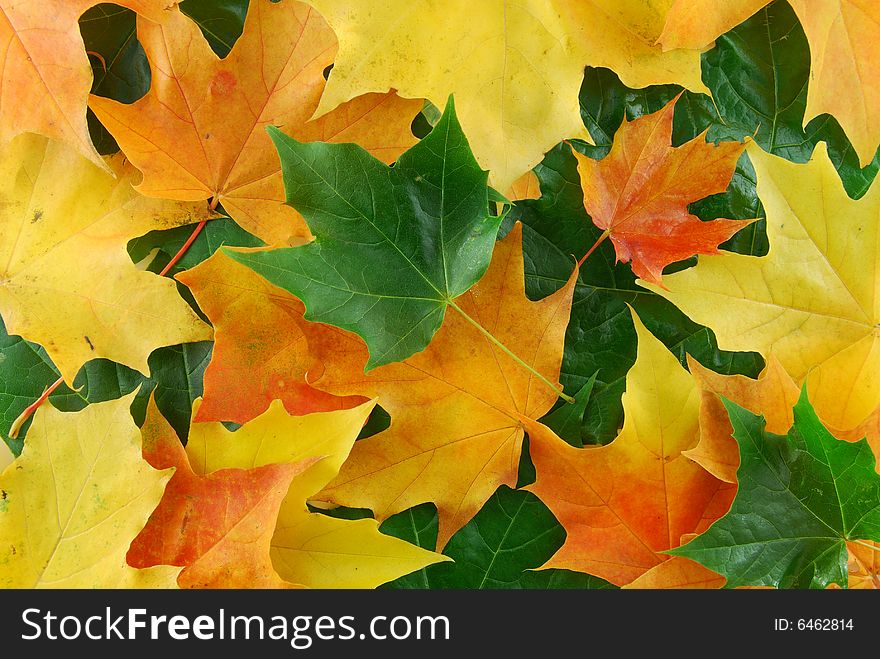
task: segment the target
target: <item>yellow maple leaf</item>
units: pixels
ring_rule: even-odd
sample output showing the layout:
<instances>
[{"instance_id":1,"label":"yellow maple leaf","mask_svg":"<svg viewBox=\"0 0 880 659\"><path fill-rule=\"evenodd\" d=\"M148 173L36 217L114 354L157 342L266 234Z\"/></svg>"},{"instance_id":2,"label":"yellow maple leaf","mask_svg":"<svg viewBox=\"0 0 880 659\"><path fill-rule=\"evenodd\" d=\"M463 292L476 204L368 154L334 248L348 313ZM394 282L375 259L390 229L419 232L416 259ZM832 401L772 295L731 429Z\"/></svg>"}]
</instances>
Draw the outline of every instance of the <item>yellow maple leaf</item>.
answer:
<instances>
[{"instance_id":1,"label":"yellow maple leaf","mask_svg":"<svg viewBox=\"0 0 880 659\"><path fill-rule=\"evenodd\" d=\"M119 156L106 160L114 175L100 169L63 144L30 134L20 136L0 151L0 310L8 331L43 345L69 386L83 363L95 358L107 358L146 373L148 354L159 346L210 339L211 331L179 296L174 281L137 269L125 252L128 241L152 230L167 229L209 218L206 206L151 199L139 195L130 184L139 174Z\"/></svg>"},{"instance_id":2,"label":"yellow maple leaf","mask_svg":"<svg viewBox=\"0 0 880 659\"><path fill-rule=\"evenodd\" d=\"M0 443L0 472L14 460L14 456L8 446L4 443Z\"/></svg>"},{"instance_id":3,"label":"yellow maple leaf","mask_svg":"<svg viewBox=\"0 0 880 659\"><path fill-rule=\"evenodd\" d=\"M128 413L134 393L121 399L91 405L77 413L62 413L45 404L37 411L21 456L0 475L0 588L121 588L174 587L179 569L161 566L139 571L126 565L126 551L158 504L173 470L154 470L141 456L141 434Z\"/></svg>"},{"instance_id":4,"label":"yellow maple leaf","mask_svg":"<svg viewBox=\"0 0 880 659\"><path fill-rule=\"evenodd\" d=\"M5 143L24 132L34 132L65 142L103 169L106 165L92 145L86 119L86 107L92 79L92 72L80 33L78 18L90 7L99 4L100 0L42 0L38 1L0 0L0 41L4 46L0 54L0 143ZM177 3L173 0L118 0L115 4L124 6L159 21L165 9Z\"/></svg>"},{"instance_id":5,"label":"yellow maple leaf","mask_svg":"<svg viewBox=\"0 0 880 659\"><path fill-rule=\"evenodd\" d=\"M810 399L821 419L835 428L848 429L857 426L880 405L880 187L874 186L860 201L849 199L828 157L824 143L819 145L808 164L794 164L767 154L751 144L748 149L757 173L758 193L767 211L768 256L758 257L733 254L701 257L697 266L664 278L668 291L646 282L642 284L669 299L692 319L713 329L722 350L758 350L766 357L772 352L796 382L807 379Z\"/></svg>"},{"instance_id":6,"label":"yellow maple leaf","mask_svg":"<svg viewBox=\"0 0 880 659\"><path fill-rule=\"evenodd\" d=\"M491 183L505 193L516 179L536 165L548 149L567 137L588 137L580 117L578 94L585 65L611 67L632 87L675 82L702 91L698 51L663 52L655 43L672 0L659 0L649 3L639 0L497 0L432 2L425 0L400 0L378 3L368 0L309 0L329 22L340 41L340 50L319 107L317 117L359 94L394 89L403 96L425 98L442 107L453 93L459 118L479 164L490 170Z\"/></svg>"},{"instance_id":7,"label":"yellow maple leaf","mask_svg":"<svg viewBox=\"0 0 880 659\"><path fill-rule=\"evenodd\" d=\"M880 4L873 0L789 0L805 32L810 46L811 68L804 124L824 113L831 114L838 120L854 147L862 168L871 162L880 143L880 69L875 47L880 40ZM767 4L771 0L676 0L666 17L667 21L659 40L665 49L705 47L720 35L743 21Z\"/></svg>"},{"instance_id":8,"label":"yellow maple leaf","mask_svg":"<svg viewBox=\"0 0 880 659\"><path fill-rule=\"evenodd\" d=\"M402 99L392 93L364 95L316 121L309 122L326 83L322 71L332 63L337 41L324 20L306 4L290 1L251 0L242 34L226 58L217 58L195 23L179 11L169 11L161 24L139 19L137 33L151 63L152 88L145 97L130 105L93 95L89 105L118 142L127 156L145 175L137 190L151 196L192 201L214 197L238 224L271 245L311 236L299 213L284 204L284 192L279 157L265 129L272 124L301 141L356 142L388 164L416 141L409 127L424 101Z\"/></svg>"},{"instance_id":9,"label":"yellow maple leaf","mask_svg":"<svg viewBox=\"0 0 880 659\"><path fill-rule=\"evenodd\" d=\"M187 448L191 466L196 473L205 474L228 468L250 469L270 464L298 463L317 458L322 458L293 480L281 507L271 546L271 556L279 576L288 582L322 588L371 588L434 563L450 559L378 532L378 523L373 519L351 520L336 519L309 511L305 504L334 477L349 454L357 436L375 404L371 401L349 410L316 413L296 417L288 415L281 401L271 402L268 410L235 432L230 432L220 422L197 423L192 426Z\"/></svg>"}]
</instances>

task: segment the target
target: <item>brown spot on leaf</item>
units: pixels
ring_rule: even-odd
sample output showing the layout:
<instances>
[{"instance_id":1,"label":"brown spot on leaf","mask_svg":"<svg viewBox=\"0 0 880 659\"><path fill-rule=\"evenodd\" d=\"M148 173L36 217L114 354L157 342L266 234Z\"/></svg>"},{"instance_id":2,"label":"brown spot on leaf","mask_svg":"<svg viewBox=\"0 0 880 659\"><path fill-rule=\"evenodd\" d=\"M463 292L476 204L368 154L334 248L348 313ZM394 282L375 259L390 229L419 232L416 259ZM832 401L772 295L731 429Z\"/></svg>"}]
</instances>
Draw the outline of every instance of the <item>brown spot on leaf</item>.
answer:
<instances>
[{"instance_id":1,"label":"brown spot on leaf","mask_svg":"<svg viewBox=\"0 0 880 659\"><path fill-rule=\"evenodd\" d=\"M95 348L90 339L87 335L83 337L91 350L93 351L96 349Z\"/></svg>"},{"instance_id":2,"label":"brown spot on leaf","mask_svg":"<svg viewBox=\"0 0 880 659\"><path fill-rule=\"evenodd\" d=\"M227 96L233 92L237 85L237 80L234 74L229 71L224 70L216 73L211 81L210 88L211 94L215 96Z\"/></svg>"},{"instance_id":3,"label":"brown spot on leaf","mask_svg":"<svg viewBox=\"0 0 880 659\"><path fill-rule=\"evenodd\" d=\"M43 216L43 211L38 209L34 211L33 215L30 221L32 225L33 224L39 221Z\"/></svg>"}]
</instances>

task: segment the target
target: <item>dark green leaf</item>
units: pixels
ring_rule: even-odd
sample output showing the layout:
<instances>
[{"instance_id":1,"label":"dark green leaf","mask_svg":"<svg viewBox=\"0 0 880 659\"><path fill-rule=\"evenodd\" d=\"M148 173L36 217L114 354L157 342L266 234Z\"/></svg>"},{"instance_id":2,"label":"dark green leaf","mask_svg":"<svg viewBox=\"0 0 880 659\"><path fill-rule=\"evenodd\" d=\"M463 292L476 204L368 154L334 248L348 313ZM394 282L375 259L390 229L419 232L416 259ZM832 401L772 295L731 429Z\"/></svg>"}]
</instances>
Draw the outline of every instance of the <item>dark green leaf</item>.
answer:
<instances>
[{"instance_id":1,"label":"dark green leaf","mask_svg":"<svg viewBox=\"0 0 880 659\"><path fill-rule=\"evenodd\" d=\"M221 58L226 57L241 34L248 8L249 0L185 0L179 4L180 10L191 18L198 25L214 52Z\"/></svg>"},{"instance_id":2,"label":"dark green leaf","mask_svg":"<svg viewBox=\"0 0 880 659\"><path fill-rule=\"evenodd\" d=\"M172 270L171 274L194 267L208 258L222 246L241 247L262 247L264 243L241 228L227 216L208 222ZM150 263L149 270L158 272L175 256L192 234L194 229L191 225L166 230L150 232L129 242L127 248L130 258L135 262L139 262L148 257L154 249L159 252Z\"/></svg>"},{"instance_id":3,"label":"dark green leaf","mask_svg":"<svg viewBox=\"0 0 880 659\"><path fill-rule=\"evenodd\" d=\"M539 420L551 429L562 439L570 444L579 448L583 446L581 435L581 429L586 408L591 396L597 373L594 373L586 383L574 396L575 400L573 404L562 401L558 402L556 408Z\"/></svg>"},{"instance_id":4,"label":"dark green leaf","mask_svg":"<svg viewBox=\"0 0 880 659\"><path fill-rule=\"evenodd\" d=\"M93 76L91 93L126 103L133 103L148 92L151 81L151 73L146 55L137 39L136 28L136 14L131 10L111 4L100 4L87 10L79 20L80 28L85 48L89 55ZM89 130L99 154L109 154L117 152L119 148L115 140L90 110L88 116Z\"/></svg>"},{"instance_id":5,"label":"dark green leaf","mask_svg":"<svg viewBox=\"0 0 880 659\"><path fill-rule=\"evenodd\" d=\"M426 347L442 322L447 306L472 286L487 269L501 218L488 213L487 175L477 163L460 128L451 98L445 113L431 133L401 156L392 169L354 144L301 143L272 128L270 133L280 153L288 203L302 213L316 239L305 246L248 254L229 252L229 256L302 299L307 309L305 318L337 326L361 335L371 352L367 368L403 360Z\"/></svg>"},{"instance_id":6,"label":"dark green leaf","mask_svg":"<svg viewBox=\"0 0 880 659\"><path fill-rule=\"evenodd\" d=\"M847 587L847 540L880 540L880 477L875 471L875 458L866 440L853 443L835 439L821 423L808 400L805 387L794 409L794 425L786 437L766 432L764 418L724 400L740 451L741 464L737 472L738 490L730 511L694 540L668 553L689 557L726 576L728 587L760 585L788 588L825 588L832 583Z\"/></svg>"},{"instance_id":7,"label":"dark green leaf","mask_svg":"<svg viewBox=\"0 0 880 659\"><path fill-rule=\"evenodd\" d=\"M863 170L859 168L858 159L837 122L826 114L816 118L803 129L810 70L810 52L806 36L793 9L784 0L778 0L717 39L715 47L702 56L702 76L717 105L717 113L702 101L705 114L715 114L716 118L709 129L708 140L739 140L750 135L766 151L795 162L807 162L819 141L827 141L829 153L849 195L857 199L864 194L880 167L880 154Z\"/></svg>"},{"instance_id":8,"label":"dark green leaf","mask_svg":"<svg viewBox=\"0 0 880 659\"><path fill-rule=\"evenodd\" d=\"M185 441L188 436L193 400L202 396L204 372L211 358L213 342L204 341L161 348L154 351L149 357L150 377L144 384L132 406L132 413L139 426L143 423L146 407L150 393L154 392L157 405L162 414L174 428L180 438Z\"/></svg>"}]
</instances>

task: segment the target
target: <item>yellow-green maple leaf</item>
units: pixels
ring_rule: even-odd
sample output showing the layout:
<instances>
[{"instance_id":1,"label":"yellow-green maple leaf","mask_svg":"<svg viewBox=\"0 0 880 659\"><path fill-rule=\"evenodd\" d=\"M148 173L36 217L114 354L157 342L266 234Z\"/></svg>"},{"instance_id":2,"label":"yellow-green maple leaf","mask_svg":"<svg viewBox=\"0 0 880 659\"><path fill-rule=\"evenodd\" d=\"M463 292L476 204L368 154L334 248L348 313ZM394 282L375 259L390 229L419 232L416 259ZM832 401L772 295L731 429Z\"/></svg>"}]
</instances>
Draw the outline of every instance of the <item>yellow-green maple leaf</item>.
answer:
<instances>
[{"instance_id":1,"label":"yellow-green maple leaf","mask_svg":"<svg viewBox=\"0 0 880 659\"><path fill-rule=\"evenodd\" d=\"M126 552L159 502L173 470L155 470L141 457L141 436L128 411L134 394L117 400L90 405L78 413L61 413L47 404L37 411L21 456L0 474L0 588L121 588L174 587L179 569L161 566L139 571L126 565Z\"/></svg>"},{"instance_id":2,"label":"yellow-green maple leaf","mask_svg":"<svg viewBox=\"0 0 880 659\"><path fill-rule=\"evenodd\" d=\"M674 303L694 320L715 330L721 350L759 350L765 357L772 353L796 380L808 379L809 397L821 419L835 427L849 429L861 423L880 403L880 187L875 186L858 202L848 197L828 157L824 143L819 145L808 164L794 164L750 146L748 150L757 171L758 193L767 211L768 256L758 257L733 254L701 257L696 267L663 278L668 290L645 284Z\"/></svg>"},{"instance_id":3,"label":"yellow-green maple leaf","mask_svg":"<svg viewBox=\"0 0 880 659\"><path fill-rule=\"evenodd\" d=\"M478 162L490 171L492 185L505 192L519 177L539 162L545 151L566 137L587 137L580 115L578 95L585 65L611 67L632 87L675 82L701 91L699 51L676 51L665 53L655 43L673 0L524 0L450 0L442 3L429 0L395 0L378 3L371 0L308 0L331 23L341 46L316 115L320 115L364 92L395 90L404 97L425 97L442 107L450 94L454 94L458 115Z\"/></svg>"},{"instance_id":4,"label":"yellow-green maple leaf","mask_svg":"<svg viewBox=\"0 0 880 659\"><path fill-rule=\"evenodd\" d=\"M289 463L318 458L323 458L294 479L281 507L271 550L272 560L279 575L287 581L311 587L328 588L371 588L434 563L450 559L379 532L376 519L344 520L310 512L305 503L337 475L375 403L371 401L352 409L318 413L295 417L288 414L280 400L271 403L267 411L235 432L229 432L220 422L197 423L192 426L187 448L191 465L196 473L204 474L227 468L249 469L268 464Z\"/></svg>"},{"instance_id":5,"label":"yellow-green maple leaf","mask_svg":"<svg viewBox=\"0 0 880 659\"><path fill-rule=\"evenodd\" d=\"M8 331L43 346L69 385L84 362L104 357L146 373L148 353L160 346L210 339L211 331L178 294L174 281L137 269L126 252L127 241L151 231L185 225L208 217L207 206L145 198L131 187L139 174L118 155L106 161L115 176L102 170L65 145L36 135L21 135L0 150L0 310Z\"/></svg>"}]
</instances>

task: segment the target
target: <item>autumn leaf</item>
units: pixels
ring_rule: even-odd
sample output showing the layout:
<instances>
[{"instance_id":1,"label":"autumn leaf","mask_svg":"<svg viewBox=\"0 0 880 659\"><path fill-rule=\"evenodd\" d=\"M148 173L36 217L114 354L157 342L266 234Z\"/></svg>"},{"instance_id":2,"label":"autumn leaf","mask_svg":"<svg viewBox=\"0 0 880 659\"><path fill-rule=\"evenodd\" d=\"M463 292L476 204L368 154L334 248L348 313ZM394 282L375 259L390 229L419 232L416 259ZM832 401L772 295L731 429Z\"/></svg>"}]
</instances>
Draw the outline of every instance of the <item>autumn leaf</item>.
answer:
<instances>
[{"instance_id":1,"label":"autumn leaf","mask_svg":"<svg viewBox=\"0 0 880 659\"><path fill-rule=\"evenodd\" d=\"M856 441L865 438L878 461L877 469L880 473L880 406L858 426L850 429L839 429L832 427L828 427L829 431L837 438L847 441Z\"/></svg>"},{"instance_id":2,"label":"autumn leaf","mask_svg":"<svg viewBox=\"0 0 880 659\"><path fill-rule=\"evenodd\" d=\"M319 457L286 464L274 464L248 469L225 469L201 476L192 471L186 452L169 424L161 415L151 398L142 432L144 458L156 469L176 469L158 506L143 529L133 541L127 555L128 564L139 569L160 565L183 566L178 578L179 586L193 588L274 588L293 587L275 574L270 557L270 544L281 504L293 479L313 465Z\"/></svg>"},{"instance_id":3,"label":"autumn leaf","mask_svg":"<svg viewBox=\"0 0 880 659\"><path fill-rule=\"evenodd\" d=\"M730 511L695 539L669 553L693 559L725 576L729 587L756 585L796 588L824 588L833 582L844 588L847 584L847 541L880 540L880 476L875 471L876 460L865 440L854 443L837 440L823 426L810 405L805 387L794 409L794 425L785 437L766 432L764 419L729 401L725 402L740 450L741 462L737 472L738 490Z\"/></svg>"},{"instance_id":4,"label":"autumn leaf","mask_svg":"<svg viewBox=\"0 0 880 659\"><path fill-rule=\"evenodd\" d=\"M541 197L540 182L534 172L530 171L524 174L512 184L506 195L512 201L516 201L530 199L537 199Z\"/></svg>"},{"instance_id":5,"label":"autumn leaf","mask_svg":"<svg viewBox=\"0 0 880 659\"><path fill-rule=\"evenodd\" d=\"M47 405L38 409L22 455L0 474L0 586L7 588L118 588L173 587L179 569L166 567L137 570L126 565L125 552L159 502L173 472L154 470L141 456L140 433L128 414L133 394L114 401L94 404L77 413L62 413Z\"/></svg>"},{"instance_id":6,"label":"autumn leaf","mask_svg":"<svg viewBox=\"0 0 880 659\"><path fill-rule=\"evenodd\" d=\"M694 561L680 556L675 556L653 567L636 579L623 587L627 589L715 589L723 587L726 582L724 577Z\"/></svg>"},{"instance_id":7,"label":"autumn leaf","mask_svg":"<svg viewBox=\"0 0 880 659\"><path fill-rule=\"evenodd\" d=\"M698 438L699 391L694 381L665 347L647 331L636 315L632 315L639 338L637 360L628 375L623 402L626 419L618 437L606 447L576 448L568 445L543 426L524 419L530 439L530 452L538 478L529 488L550 508L568 532L565 544L543 567L565 568L594 574L618 585L627 585L667 559L661 552L678 546L682 534L698 531L723 513L732 495L731 488L682 455L682 451L692 447Z\"/></svg>"},{"instance_id":8,"label":"autumn leaf","mask_svg":"<svg viewBox=\"0 0 880 659\"><path fill-rule=\"evenodd\" d=\"M849 570L848 587L852 589L880 589L880 543L862 543L847 542L847 550L849 555L848 572Z\"/></svg>"},{"instance_id":9,"label":"autumn leaf","mask_svg":"<svg viewBox=\"0 0 880 659\"><path fill-rule=\"evenodd\" d=\"M880 337L876 329L880 319L880 298L877 294L880 190L876 185L858 202L848 198L822 144L807 165L792 164L750 146L749 153L758 175L758 192L767 211L767 232L771 248L766 258L731 254L701 257L696 267L663 278L668 291L646 283L647 287L665 296L696 322L706 324L716 332L720 348L731 350L758 350L766 356L772 352L797 383L808 377L809 397L819 416L832 427L846 429L857 426L880 405Z\"/></svg>"},{"instance_id":10,"label":"autumn leaf","mask_svg":"<svg viewBox=\"0 0 880 659\"><path fill-rule=\"evenodd\" d=\"M146 373L148 354L159 346L210 339L211 331L178 295L174 282L137 269L126 253L126 241L152 230L179 226L210 218L205 206L149 199L136 193L130 183L138 174L118 156L106 161L114 175L103 172L64 145L35 136L21 136L0 151L0 259L0 309L8 331L42 345L67 383L72 384L79 368L90 359L104 357Z\"/></svg>"},{"instance_id":11,"label":"autumn leaf","mask_svg":"<svg viewBox=\"0 0 880 659\"><path fill-rule=\"evenodd\" d=\"M664 50L683 48L690 49L702 49L724 33L744 21L771 2L771 0L729 0L722 2L715 0L674 0L666 15L666 20L661 34L658 39Z\"/></svg>"},{"instance_id":12,"label":"autumn leaf","mask_svg":"<svg viewBox=\"0 0 880 659\"><path fill-rule=\"evenodd\" d=\"M17 0L1 0L0 5L0 40L4 45L0 58L0 99L0 146L22 133L33 132L64 142L100 168L108 168L93 146L86 120L86 109L92 78L91 68L83 44L78 23L79 17L90 7L99 4L100 0L46 0L36 3ZM175 0L119 0L116 4L130 8L154 20L161 20L165 9L176 4Z\"/></svg>"},{"instance_id":13,"label":"autumn leaf","mask_svg":"<svg viewBox=\"0 0 880 659\"><path fill-rule=\"evenodd\" d=\"M786 433L793 423L793 408L799 397L799 388L772 354L765 369L756 380L739 375L726 376L714 372L688 357L688 368L701 388L700 429L700 439L696 447L682 453L720 479L730 483L736 483L736 471L739 466L739 448L733 437L733 430L722 397L732 401L748 410L765 418L768 431L778 434Z\"/></svg>"},{"instance_id":14,"label":"autumn leaf","mask_svg":"<svg viewBox=\"0 0 880 659\"><path fill-rule=\"evenodd\" d=\"M537 419L552 407L557 394L461 315L449 314L427 349L400 363L379 367L365 374L363 369L368 358L366 346L358 338L334 329L313 346L324 363L324 373L313 385L336 394L377 397L392 419L390 429L357 443L340 473L317 498L343 505L370 508L379 520L426 501L435 502L440 515L438 547L442 548L454 532L466 524L501 484L515 485L523 433L521 418ZM469 316L477 319L510 351L523 356L534 370L553 381L558 376L564 330L569 316L573 278L557 293L535 303L525 298L520 230L518 226L496 246L487 275L456 301Z\"/></svg>"},{"instance_id":15,"label":"autumn leaf","mask_svg":"<svg viewBox=\"0 0 880 659\"><path fill-rule=\"evenodd\" d=\"M371 519L351 520L337 519L309 511L305 504L337 474L375 403L369 402L352 409L293 417L288 415L279 401L274 401L266 412L235 432L229 432L221 423L199 423L192 427L187 448L190 463L197 474L214 474L227 469L251 469L273 464L286 465L318 460L312 467L294 479L282 503L271 545L272 562L281 578L310 587L333 588L370 588L447 558L380 533L376 521Z\"/></svg>"},{"instance_id":16,"label":"autumn leaf","mask_svg":"<svg viewBox=\"0 0 880 659\"><path fill-rule=\"evenodd\" d=\"M324 88L323 69L332 63L337 43L330 29L314 11L299 2L274 3L269 0L252 0L243 33L225 60L214 55L196 25L179 11L169 11L161 24L139 19L138 36L150 59L153 78L150 94L130 105L92 95L89 105L118 142L129 159L145 174L138 190L145 195L191 201L213 198L244 228L271 245L309 236L306 226L293 210L281 206L285 196L276 153L265 129L269 125L282 126L285 132L304 141L358 142L387 163L416 141L408 128L422 102L401 100L393 94L362 96L316 122L309 122Z\"/></svg>"},{"instance_id":17,"label":"autumn leaf","mask_svg":"<svg viewBox=\"0 0 880 659\"><path fill-rule=\"evenodd\" d=\"M492 185L505 193L514 182L541 160L542 154L562 139L585 136L576 97L585 65L614 67L633 86L678 81L695 90L702 89L697 51L664 53L654 43L661 30L669 0L657 3L612 0L584 3L572 0L550 3L540 0L515 3L508 0L492 0L476 3L459 0L442 3L395 1L378 5L368 0L309 0L329 22L340 40L340 50L317 112L318 116L365 92L383 92L393 89L405 97L427 98L442 107L449 95L455 94L465 132L470 136L478 163L491 172Z\"/></svg>"},{"instance_id":18,"label":"autumn leaf","mask_svg":"<svg viewBox=\"0 0 880 659\"><path fill-rule=\"evenodd\" d=\"M455 299L467 291L487 269L501 217L489 215L486 176L474 160L450 100L444 115L429 135L402 155L391 169L358 147L350 144L301 143L270 128L281 158L288 203L301 211L317 239L301 247L254 252L226 252L230 257L256 271L273 284L292 292L305 303L305 318L339 327L359 334L369 346L368 369L404 359L426 347L442 323L448 305L461 312Z\"/></svg>"},{"instance_id":19,"label":"autumn leaf","mask_svg":"<svg viewBox=\"0 0 880 659\"><path fill-rule=\"evenodd\" d=\"M673 99L660 111L624 124L616 135L611 151L603 160L596 161L574 150L584 194L584 206L596 226L605 231L598 240L608 236L614 245L618 261L631 262L635 275L661 286L662 269L668 264L699 254L717 254L719 245L750 222L720 219L705 223L689 213L688 204L726 189L744 146L736 143L723 143L717 146L708 145L701 136L676 148L671 146L673 115L676 103Z\"/></svg>"},{"instance_id":20,"label":"autumn leaf","mask_svg":"<svg viewBox=\"0 0 880 659\"><path fill-rule=\"evenodd\" d=\"M352 407L365 401L364 397L337 397L313 388L308 381L320 376L321 366L309 350L309 333L314 325L303 320L303 304L290 293L271 284L251 270L219 251L199 265L178 275L177 279L189 287L201 308L212 322L215 330L215 341L212 359L205 372L204 398L198 409L196 421L229 421L244 423L264 412L273 399L280 399L289 413L295 415Z\"/></svg>"},{"instance_id":21,"label":"autumn leaf","mask_svg":"<svg viewBox=\"0 0 880 659\"><path fill-rule=\"evenodd\" d=\"M805 122L824 113L832 114L840 123L858 154L860 165L864 166L871 162L880 143L880 82L878 78L874 45L880 40L880 5L866 0L788 0L803 27L810 45L811 71ZM665 48L699 48L707 45L721 34L744 20L767 4L771 0L738 0L734 2L711 0L677 0L669 12L660 40Z\"/></svg>"}]
</instances>

